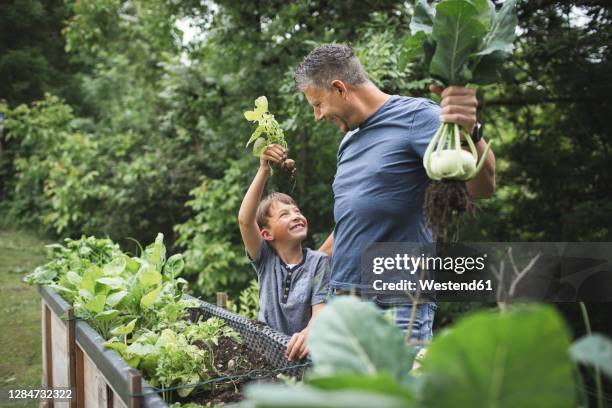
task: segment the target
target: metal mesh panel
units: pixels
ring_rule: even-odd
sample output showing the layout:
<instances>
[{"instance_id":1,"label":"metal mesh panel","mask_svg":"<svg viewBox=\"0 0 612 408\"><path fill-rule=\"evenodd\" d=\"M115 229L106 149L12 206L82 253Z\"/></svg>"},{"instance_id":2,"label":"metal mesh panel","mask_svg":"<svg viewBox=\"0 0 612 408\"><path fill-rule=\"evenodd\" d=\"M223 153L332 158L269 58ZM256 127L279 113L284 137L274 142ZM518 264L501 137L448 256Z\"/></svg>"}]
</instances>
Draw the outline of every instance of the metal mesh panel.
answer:
<instances>
[{"instance_id":1,"label":"metal mesh panel","mask_svg":"<svg viewBox=\"0 0 612 408\"><path fill-rule=\"evenodd\" d=\"M199 308L195 308L190 310L192 320L196 320L200 316L206 319L212 317L222 318L229 326L239 333L247 346L254 351L261 354L266 360L271 365L275 368L285 368L295 363L289 362L285 356L286 350L290 337L271 328L263 323L259 324L253 322L243 317L219 307L201 300L197 299L200 303ZM304 367L299 367L285 372L288 375L301 378L304 372Z\"/></svg>"}]
</instances>

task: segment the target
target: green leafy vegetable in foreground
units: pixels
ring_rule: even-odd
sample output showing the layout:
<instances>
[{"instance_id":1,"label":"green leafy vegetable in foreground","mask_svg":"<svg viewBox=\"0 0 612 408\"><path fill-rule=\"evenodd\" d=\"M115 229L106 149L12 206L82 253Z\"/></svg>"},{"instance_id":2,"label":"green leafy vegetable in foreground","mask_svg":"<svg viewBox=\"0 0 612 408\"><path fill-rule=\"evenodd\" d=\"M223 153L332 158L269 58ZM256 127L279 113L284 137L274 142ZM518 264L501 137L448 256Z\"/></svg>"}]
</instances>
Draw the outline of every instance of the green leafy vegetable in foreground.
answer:
<instances>
[{"instance_id":1,"label":"green leafy vegetable in foreground","mask_svg":"<svg viewBox=\"0 0 612 408\"><path fill-rule=\"evenodd\" d=\"M302 385L294 386L272 384L252 386L246 389L247 400L243 406L272 407L449 407L486 407L513 408L519 406L532 407L574 407L577 393L573 365L569 356L570 338L567 328L557 312L552 307L537 305L515 309L505 313L481 312L466 318L444 333L438 334L428 349L418 373L410 370L413 363L414 350L402 341L402 333L390 323L384 320L377 309L354 298L346 297L335 299L323 310L314 324L307 342L315 368Z\"/></svg>"}]
</instances>

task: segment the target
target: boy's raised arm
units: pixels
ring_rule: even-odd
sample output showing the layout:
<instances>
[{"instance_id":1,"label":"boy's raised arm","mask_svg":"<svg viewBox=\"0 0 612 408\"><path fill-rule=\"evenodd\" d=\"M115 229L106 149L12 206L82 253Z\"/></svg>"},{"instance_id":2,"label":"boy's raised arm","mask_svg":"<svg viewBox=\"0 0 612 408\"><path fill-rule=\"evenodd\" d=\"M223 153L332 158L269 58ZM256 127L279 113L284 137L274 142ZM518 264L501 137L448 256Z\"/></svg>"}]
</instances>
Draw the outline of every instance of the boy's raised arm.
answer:
<instances>
[{"instance_id":1,"label":"boy's raised arm","mask_svg":"<svg viewBox=\"0 0 612 408\"><path fill-rule=\"evenodd\" d=\"M261 247L262 241L259 228L256 221L256 214L267 179L271 171L270 163L276 163L286 158L286 151L282 146L274 144L269 146L262 154L260 158L260 167L248 190L243 199L239 212L238 218L242 238L247 251L251 259L255 259Z\"/></svg>"}]
</instances>

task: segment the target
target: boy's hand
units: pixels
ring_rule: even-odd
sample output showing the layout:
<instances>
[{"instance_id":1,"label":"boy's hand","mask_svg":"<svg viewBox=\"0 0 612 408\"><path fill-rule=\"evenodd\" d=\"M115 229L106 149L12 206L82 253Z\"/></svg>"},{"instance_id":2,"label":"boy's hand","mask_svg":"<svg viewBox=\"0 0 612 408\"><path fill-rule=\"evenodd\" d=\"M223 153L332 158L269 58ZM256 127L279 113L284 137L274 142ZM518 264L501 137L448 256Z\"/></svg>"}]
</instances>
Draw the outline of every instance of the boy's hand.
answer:
<instances>
[{"instance_id":1,"label":"boy's hand","mask_svg":"<svg viewBox=\"0 0 612 408\"><path fill-rule=\"evenodd\" d=\"M305 329L300 332L293 334L288 344L286 355L289 361L300 360L307 356L309 352L306 346L306 342L309 330Z\"/></svg>"},{"instance_id":2,"label":"boy's hand","mask_svg":"<svg viewBox=\"0 0 612 408\"><path fill-rule=\"evenodd\" d=\"M287 150L280 145L276 144L272 144L267 147L260 157L260 168L267 170L270 170L270 167L283 160L287 159Z\"/></svg>"}]
</instances>

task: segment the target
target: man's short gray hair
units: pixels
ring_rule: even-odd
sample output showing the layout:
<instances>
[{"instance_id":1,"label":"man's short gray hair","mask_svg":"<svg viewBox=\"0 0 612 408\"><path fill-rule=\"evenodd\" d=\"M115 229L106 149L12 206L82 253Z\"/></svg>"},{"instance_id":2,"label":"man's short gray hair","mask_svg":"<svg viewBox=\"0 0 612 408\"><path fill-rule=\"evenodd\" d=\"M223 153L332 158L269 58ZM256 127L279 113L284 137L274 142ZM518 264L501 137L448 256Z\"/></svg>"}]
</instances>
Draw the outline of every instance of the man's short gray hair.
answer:
<instances>
[{"instance_id":1,"label":"man's short gray hair","mask_svg":"<svg viewBox=\"0 0 612 408\"><path fill-rule=\"evenodd\" d=\"M294 76L296 88L300 91L304 91L309 84L315 87L329 89L333 80L340 80L348 84L355 85L363 84L369 81L367 74L356 56L352 47L346 44L325 44L315 49L308 54L296 70Z\"/></svg>"}]
</instances>

